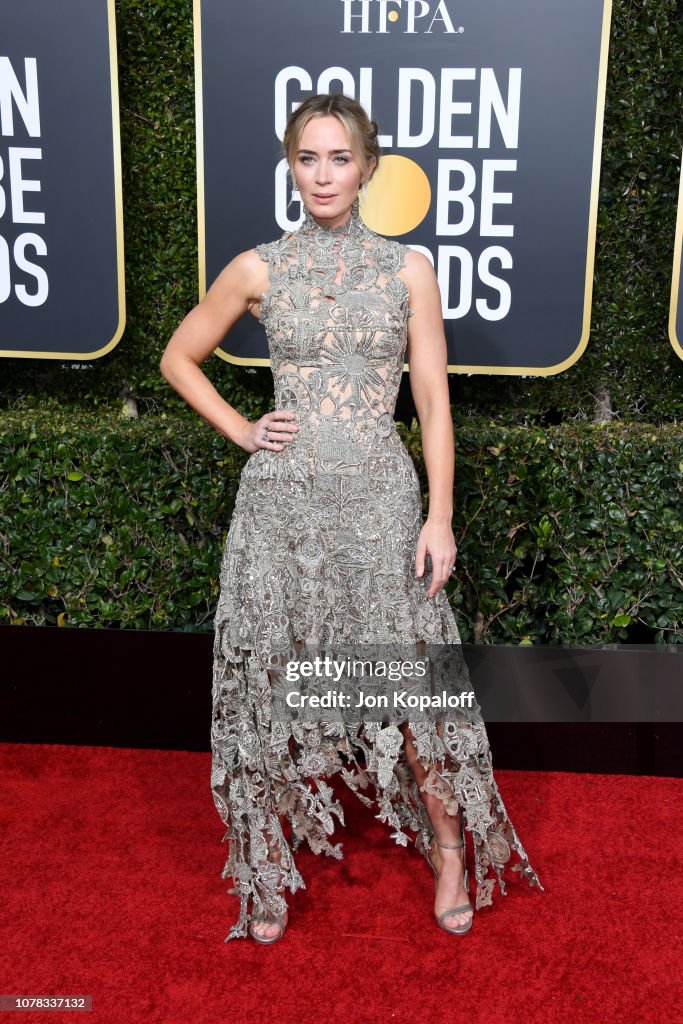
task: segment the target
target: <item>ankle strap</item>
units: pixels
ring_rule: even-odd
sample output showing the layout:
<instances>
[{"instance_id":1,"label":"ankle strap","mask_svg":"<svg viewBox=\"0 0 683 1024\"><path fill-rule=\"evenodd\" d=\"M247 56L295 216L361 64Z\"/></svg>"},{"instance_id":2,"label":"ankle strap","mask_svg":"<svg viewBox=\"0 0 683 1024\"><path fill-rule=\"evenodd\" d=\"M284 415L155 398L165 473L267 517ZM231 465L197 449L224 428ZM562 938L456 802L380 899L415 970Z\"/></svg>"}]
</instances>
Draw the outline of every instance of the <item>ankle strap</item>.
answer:
<instances>
[{"instance_id":1,"label":"ankle strap","mask_svg":"<svg viewBox=\"0 0 683 1024\"><path fill-rule=\"evenodd\" d=\"M441 843L438 838L434 837L436 842L439 847L450 849L462 848L464 844L461 839L461 841L455 844L449 844Z\"/></svg>"}]
</instances>

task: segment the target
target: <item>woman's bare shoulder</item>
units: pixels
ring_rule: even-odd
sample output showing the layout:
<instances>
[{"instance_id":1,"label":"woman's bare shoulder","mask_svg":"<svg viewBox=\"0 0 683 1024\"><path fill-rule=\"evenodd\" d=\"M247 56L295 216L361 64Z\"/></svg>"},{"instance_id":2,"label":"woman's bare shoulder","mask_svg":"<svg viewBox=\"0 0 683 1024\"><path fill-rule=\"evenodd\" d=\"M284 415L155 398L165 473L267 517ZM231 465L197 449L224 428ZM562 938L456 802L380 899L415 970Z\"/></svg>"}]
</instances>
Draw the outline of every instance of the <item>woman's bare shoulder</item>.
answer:
<instances>
[{"instance_id":1,"label":"woman's bare shoulder","mask_svg":"<svg viewBox=\"0 0 683 1024\"><path fill-rule=\"evenodd\" d=\"M414 279L416 282L429 280L435 277L435 272L430 259L423 253L406 245L403 268L405 280Z\"/></svg>"},{"instance_id":2,"label":"woman's bare shoulder","mask_svg":"<svg viewBox=\"0 0 683 1024\"><path fill-rule=\"evenodd\" d=\"M436 274L430 260L424 253L406 246L403 263L399 275L409 290L411 305L414 313L416 300L420 297L438 291L438 284Z\"/></svg>"},{"instance_id":3,"label":"woman's bare shoulder","mask_svg":"<svg viewBox=\"0 0 683 1024\"><path fill-rule=\"evenodd\" d=\"M218 286L234 288L239 283L240 289L251 295L255 294L254 289L261 290L260 285L268 281L268 270L267 266L257 252L257 246L238 253L223 269L216 280Z\"/></svg>"},{"instance_id":4,"label":"woman's bare shoulder","mask_svg":"<svg viewBox=\"0 0 683 1024\"><path fill-rule=\"evenodd\" d=\"M262 252L263 252L263 246L254 246L253 248L247 249L237 254L226 267L233 267L235 270L248 273L259 273L264 263Z\"/></svg>"}]
</instances>

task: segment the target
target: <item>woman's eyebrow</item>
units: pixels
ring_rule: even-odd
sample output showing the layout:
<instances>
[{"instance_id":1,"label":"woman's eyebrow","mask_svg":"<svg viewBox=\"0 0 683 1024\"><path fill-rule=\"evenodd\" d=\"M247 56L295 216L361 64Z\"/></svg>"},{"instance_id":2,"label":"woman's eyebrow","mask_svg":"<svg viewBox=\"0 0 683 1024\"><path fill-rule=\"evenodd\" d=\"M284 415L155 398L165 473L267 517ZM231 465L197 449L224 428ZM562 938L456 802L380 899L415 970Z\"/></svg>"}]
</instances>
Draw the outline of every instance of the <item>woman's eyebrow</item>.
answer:
<instances>
[{"instance_id":1,"label":"woman's eyebrow","mask_svg":"<svg viewBox=\"0 0 683 1024\"><path fill-rule=\"evenodd\" d=\"M330 154L338 154L340 153L351 152L351 150L347 148L343 149L339 149L329 150ZM317 155L316 151L309 149L299 149L297 152L300 154L308 154Z\"/></svg>"}]
</instances>

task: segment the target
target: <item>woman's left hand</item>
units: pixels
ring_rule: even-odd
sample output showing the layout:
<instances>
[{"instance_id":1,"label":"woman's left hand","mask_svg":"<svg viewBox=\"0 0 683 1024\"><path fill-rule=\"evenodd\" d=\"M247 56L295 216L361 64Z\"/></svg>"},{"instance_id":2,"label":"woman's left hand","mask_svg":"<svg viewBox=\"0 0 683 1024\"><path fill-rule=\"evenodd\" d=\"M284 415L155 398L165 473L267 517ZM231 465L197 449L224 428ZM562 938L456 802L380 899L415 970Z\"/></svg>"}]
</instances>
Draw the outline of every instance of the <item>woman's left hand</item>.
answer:
<instances>
[{"instance_id":1,"label":"woman's left hand","mask_svg":"<svg viewBox=\"0 0 683 1024\"><path fill-rule=\"evenodd\" d=\"M454 568L457 549L454 536L450 524L446 522L435 522L428 519L424 524L419 536L416 550L415 565L416 577L421 578L424 572L426 554L430 555L432 568L432 579L427 595L430 599L444 586Z\"/></svg>"}]
</instances>

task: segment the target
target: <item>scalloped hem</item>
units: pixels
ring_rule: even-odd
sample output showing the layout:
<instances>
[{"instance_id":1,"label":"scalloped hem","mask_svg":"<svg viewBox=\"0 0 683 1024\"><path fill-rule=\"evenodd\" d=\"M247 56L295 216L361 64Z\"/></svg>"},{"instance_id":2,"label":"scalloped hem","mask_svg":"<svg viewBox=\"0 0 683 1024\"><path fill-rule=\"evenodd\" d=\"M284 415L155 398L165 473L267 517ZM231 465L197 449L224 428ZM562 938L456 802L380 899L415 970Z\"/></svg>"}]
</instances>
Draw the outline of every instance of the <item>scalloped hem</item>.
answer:
<instances>
[{"instance_id":1,"label":"scalloped hem","mask_svg":"<svg viewBox=\"0 0 683 1024\"><path fill-rule=\"evenodd\" d=\"M343 809L330 782L337 774L362 803L391 828L390 837L406 848L411 841L425 858L433 830L420 789L442 800L449 815L463 811L466 840L473 846L476 911L492 904L496 881L502 895L507 895L503 869L514 857L518 862L510 867L532 886L544 890L511 822L495 782L485 727L477 706L454 720L445 716L441 736L434 722L405 720L427 778L419 788L407 760L403 734L396 723L363 722L353 734L340 723L269 722L269 677L251 651L235 649L228 658L217 646L212 737L212 793L230 847L221 878L231 877L235 887L227 892L240 896L240 915L224 941L247 936L253 913L283 914L288 907L282 893L306 887L293 856L304 840L312 852L343 860L342 844L329 842L335 831L334 817L344 826ZM221 682L227 674L242 699L232 716L228 713ZM279 865L267 861L268 845L275 846L282 852ZM280 817L290 824L291 842L285 837ZM358 751L363 753L364 764L359 764Z\"/></svg>"}]
</instances>

